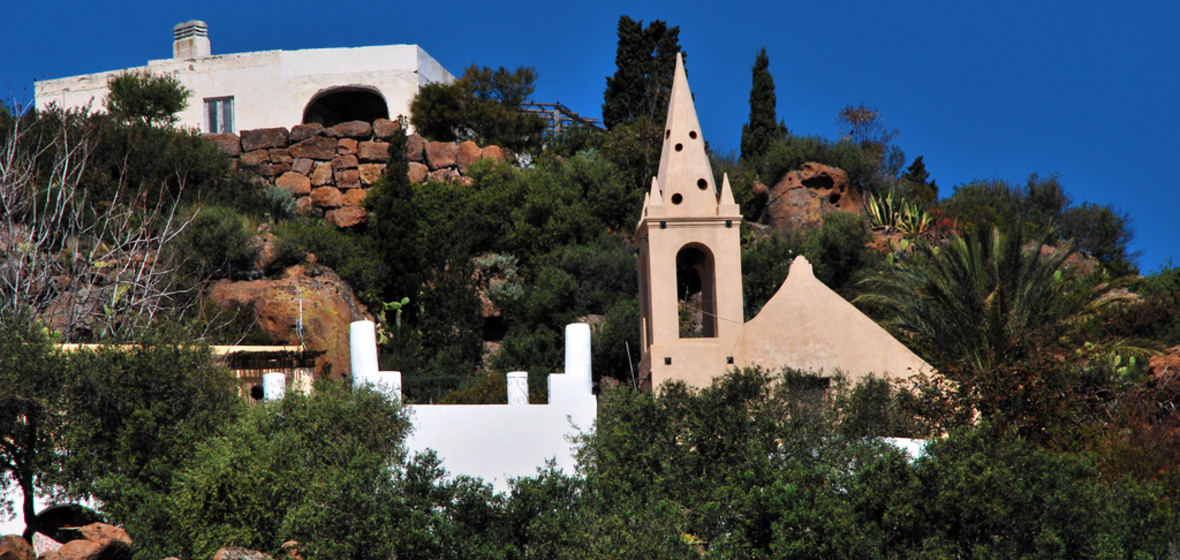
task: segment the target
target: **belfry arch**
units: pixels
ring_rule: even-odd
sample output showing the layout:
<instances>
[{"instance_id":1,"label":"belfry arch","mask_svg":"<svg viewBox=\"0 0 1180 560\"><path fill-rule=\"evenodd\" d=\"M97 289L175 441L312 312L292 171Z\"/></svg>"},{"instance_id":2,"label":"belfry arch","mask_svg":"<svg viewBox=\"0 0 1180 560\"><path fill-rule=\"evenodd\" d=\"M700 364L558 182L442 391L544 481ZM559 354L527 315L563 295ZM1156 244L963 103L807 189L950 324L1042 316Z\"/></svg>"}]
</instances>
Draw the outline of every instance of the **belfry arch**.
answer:
<instances>
[{"instance_id":1,"label":"belfry arch","mask_svg":"<svg viewBox=\"0 0 1180 560\"><path fill-rule=\"evenodd\" d=\"M383 95L375 87L354 85L329 88L320 91L311 99L305 108L302 120L303 124L319 123L327 128L343 122L356 121L372 122L377 119L389 119L388 105Z\"/></svg>"},{"instance_id":2,"label":"belfry arch","mask_svg":"<svg viewBox=\"0 0 1180 560\"><path fill-rule=\"evenodd\" d=\"M715 263L712 252L702 245L693 243L685 246L678 251L676 258L677 299L681 309L680 338L713 338L717 336L716 276Z\"/></svg>"}]
</instances>

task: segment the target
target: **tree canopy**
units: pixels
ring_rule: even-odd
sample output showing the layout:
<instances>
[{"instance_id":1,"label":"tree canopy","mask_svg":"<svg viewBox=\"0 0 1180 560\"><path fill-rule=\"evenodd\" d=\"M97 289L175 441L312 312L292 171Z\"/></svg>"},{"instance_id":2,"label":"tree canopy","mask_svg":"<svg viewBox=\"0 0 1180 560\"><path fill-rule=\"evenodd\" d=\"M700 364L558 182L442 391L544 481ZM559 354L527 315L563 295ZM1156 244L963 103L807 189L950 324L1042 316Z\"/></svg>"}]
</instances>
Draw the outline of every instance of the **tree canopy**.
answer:
<instances>
[{"instance_id":1,"label":"tree canopy","mask_svg":"<svg viewBox=\"0 0 1180 560\"><path fill-rule=\"evenodd\" d=\"M109 94L105 102L106 109L114 117L122 122L136 123L152 126L172 125L176 122L178 113L186 108L191 92L181 84L176 77L169 75L155 75L145 71L126 71L108 79Z\"/></svg>"},{"instance_id":2,"label":"tree canopy","mask_svg":"<svg viewBox=\"0 0 1180 560\"><path fill-rule=\"evenodd\" d=\"M750 109L749 122L743 125L741 141L741 158L748 158L763 155L769 148L773 138L783 135L786 131L786 126L776 121L776 100L773 78L769 71L769 59L763 47L756 58L752 71L753 75L749 101Z\"/></svg>"},{"instance_id":3,"label":"tree canopy","mask_svg":"<svg viewBox=\"0 0 1180 560\"><path fill-rule=\"evenodd\" d=\"M642 20L636 21L625 15L619 18L615 75L608 77L602 110L604 123L609 129L643 116L653 119L660 119L667 108L675 66L675 59L678 52L687 58L678 45L679 26L668 27L665 21L655 20L645 27Z\"/></svg>"}]
</instances>

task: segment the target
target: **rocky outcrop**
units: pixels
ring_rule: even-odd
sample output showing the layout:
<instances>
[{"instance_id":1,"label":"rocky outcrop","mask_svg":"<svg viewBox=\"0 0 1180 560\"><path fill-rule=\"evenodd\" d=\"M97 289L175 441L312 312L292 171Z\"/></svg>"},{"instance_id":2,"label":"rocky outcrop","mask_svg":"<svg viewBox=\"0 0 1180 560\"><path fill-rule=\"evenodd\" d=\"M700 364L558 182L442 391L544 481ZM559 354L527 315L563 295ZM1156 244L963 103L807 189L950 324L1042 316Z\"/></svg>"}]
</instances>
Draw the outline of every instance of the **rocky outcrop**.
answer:
<instances>
[{"instance_id":1,"label":"rocky outcrop","mask_svg":"<svg viewBox=\"0 0 1180 560\"><path fill-rule=\"evenodd\" d=\"M302 343L310 350L326 352L317 364L317 376L339 377L350 369L349 348L349 323L358 320L372 320L372 316L356 297L351 288L330 269L313 265L299 265L286 269L280 278L246 281L223 280L213 285L209 298L226 309L234 304L252 307L258 315L257 324L277 344L301 344L297 326L302 313L303 336Z\"/></svg>"},{"instance_id":2,"label":"rocky outcrop","mask_svg":"<svg viewBox=\"0 0 1180 560\"><path fill-rule=\"evenodd\" d=\"M755 184L755 194L766 194L767 200L765 211L766 221L775 228L786 228L815 227L821 225L824 214L839 211L863 214L862 194L859 189L850 186L847 174L843 170L809 161L797 169L789 171L772 189L760 184Z\"/></svg>"},{"instance_id":3,"label":"rocky outcrop","mask_svg":"<svg viewBox=\"0 0 1180 560\"><path fill-rule=\"evenodd\" d=\"M296 200L296 211L320 217L341 227L354 227L366 223L360 204L368 190L384 173L390 157L388 142L399 129L398 123L385 119L379 119L371 123L356 121L343 123L327 128L319 124L303 124L290 128L273 128L242 131L240 136L229 134L205 134L205 138L230 157L235 168L253 172L262 180L288 190ZM408 176L413 184L428 180L470 184L472 180L466 176L469 166L479 159L487 158L512 164L516 159L511 151L492 145L481 148L473 142L454 143L430 142L415 134L407 137L406 156L410 161Z\"/></svg>"},{"instance_id":4,"label":"rocky outcrop","mask_svg":"<svg viewBox=\"0 0 1180 560\"><path fill-rule=\"evenodd\" d=\"M37 557L32 546L22 537L15 535L6 535L0 538L0 560L36 560Z\"/></svg>"},{"instance_id":5,"label":"rocky outcrop","mask_svg":"<svg viewBox=\"0 0 1180 560\"><path fill-rule=\"evenodd\" d=\"M82 537L63 544L56 552L62 560L129 560L132 555L132 540L129 534L121 528L103 523L93 523L77 529Z\"/></svg>"}]
</instances>

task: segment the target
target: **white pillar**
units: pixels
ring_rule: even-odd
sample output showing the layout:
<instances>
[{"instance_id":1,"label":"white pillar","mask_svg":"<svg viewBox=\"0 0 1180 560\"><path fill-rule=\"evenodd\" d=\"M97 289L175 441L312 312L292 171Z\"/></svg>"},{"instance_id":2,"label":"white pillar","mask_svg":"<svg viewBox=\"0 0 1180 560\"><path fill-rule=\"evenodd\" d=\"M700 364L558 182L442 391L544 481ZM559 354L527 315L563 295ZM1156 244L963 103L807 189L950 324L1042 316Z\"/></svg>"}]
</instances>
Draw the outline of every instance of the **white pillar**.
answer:
<instances>
[{"instance_id":1,"label":"white pillar","mask_svg":"<svg viewBox=\"0 0 1180 560\"><path fill-rule=\"evenodd\" d=\"M506 373L507 383L507 399L509 405L529 405L528 373L518 371Z\"/></svg>"},{"instance_id":2,"label":"white pillar","mask_svg":"<svg viewBox=\"0 0 1180 560\"><path fill-rule=\"evenodd\" d=\"M281 400L284 396L286 391L286 375L279 372L269 372L262 375L263 397L265 401Z\"/></svg>"},{"instance_id":3,"label":"white pillar","mask_svg":"<svg viewBox=\"0 0 1180 560\"><path fill-rule=\"evenodd\" d=\"M565 335L565 375L578 380L573 384L578 391L591 394L593 390L591 367L591 333L589 324L575 323L566 326Z\"/></svg>"},{"instance_id":4,"label":"white pillar","mask_svg":"<svg viewBox=\"0 0 1180 560\"><path fill-rule=\"evenodd\" d=\"M369 374L375 374L379 371L377 355L375 324L370 321L355 321L350 324L350 336L351 370L355 385L358 380Z\"/></svg>"}]
</instances>

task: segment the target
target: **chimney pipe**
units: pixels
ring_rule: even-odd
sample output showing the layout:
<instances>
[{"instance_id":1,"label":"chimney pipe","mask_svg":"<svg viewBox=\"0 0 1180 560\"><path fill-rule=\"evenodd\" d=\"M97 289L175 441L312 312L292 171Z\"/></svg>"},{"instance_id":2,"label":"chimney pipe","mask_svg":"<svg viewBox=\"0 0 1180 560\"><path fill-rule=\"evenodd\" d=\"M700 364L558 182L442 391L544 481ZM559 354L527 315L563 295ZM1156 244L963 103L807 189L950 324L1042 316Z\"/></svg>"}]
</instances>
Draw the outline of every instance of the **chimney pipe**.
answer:
<instances>
[{"instance_id":1,"label":"chimney pipe","mask_svg":"<svg viewBox=\"0 0 1180 560\"><path fill-rule=\"evenodd\" d=\"M174 28L174 41L173 50L175 59L191 59L211 56L211 45L208 35L208 28L205 22L198 20L193 20L178 24Z\"/></svg>"}]
</instances>

